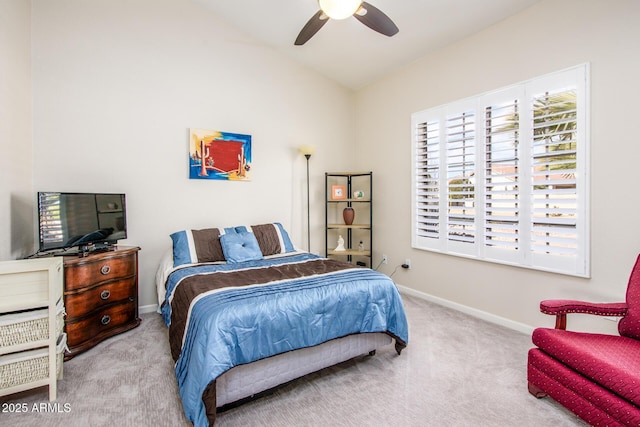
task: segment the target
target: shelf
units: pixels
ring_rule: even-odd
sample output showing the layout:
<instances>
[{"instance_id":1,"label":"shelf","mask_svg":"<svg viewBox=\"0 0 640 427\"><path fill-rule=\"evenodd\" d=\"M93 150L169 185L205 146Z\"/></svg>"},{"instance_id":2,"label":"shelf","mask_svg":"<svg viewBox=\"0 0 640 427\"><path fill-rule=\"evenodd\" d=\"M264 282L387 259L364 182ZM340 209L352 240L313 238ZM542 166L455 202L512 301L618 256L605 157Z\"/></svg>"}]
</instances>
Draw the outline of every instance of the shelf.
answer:
<instances>
[{"instance_id":1,"label":"shelf","mask_svg":"<svg viewBox=\"0 0 640 427\"><path fill-rule=\"evenodd\" d=\"M58 302L62 299L63 269L63 261L58 257L0 261L0 327L4 329L0 353L2 357L3 372L9 372L8 378L13 381L2 384L4 388L0 388L0 397L42 386L49 386L49 401L56 401L58 371L57 341L62 323L58 321L58 314L63 308L58 311ZM33 313L15 313L18 311L35 309L42 312L37 315ZM47 377L40 378L44 370L48 364ZM40 320L48 319L46 323Z\"/></svg>"},{"instance_id":2,"label":"shelf","mask_svg":"<svg viewBox=\"0 0 640 427\"><path fill-rule=\"evenodd\" d=\"M372 268L373 240L373 207L372 202L373 196L372 172L325 172L325 256L345 258L347 262L355 263L354 259L359 259L358 263ZM343 208L352 206L356 219L359 223L348 225L343 222L344 215ZM340 236L344 239L344 248L352 248L342 251L335 251L336 243ZM335 187L342 187L343 191L340 195L346 196L341 199L333 198ZM359 242L368 250L358 250ZM363 196L357 198L353 195ZM364 257L370 259L363 259L359 257Z\"/></svg>"},{"instance_id":3,"label":"shelf","mask_svg":"<svg viewBox=\"0 0 640 427\"><path fill-rule=\"evenodd\" d=\"M327 172L326 175L330 176L351 177L364 176L368 176L372 174L373 173L368 171L366 172Z\"/></svg>"},{"instance_id":4,"label":"shelf","mask_svg":"<svg viewBox=\"0 0 640 427\"><path fill-rule=\"evenodd\" d=\"M341 255L346 256L363 256L370 257L372 252L368 250L360 251L356 249L347 249L349 250L342 251L328 250L327 253L328 255L341 256Z\"/></svg>"},{"instance_id":5,"label":"shelf","mask_svg":"<svg viewBox=\"0 0 640 427\"><path fill-rule=\"evenodd\" d=\"M36 388L38 388L49 385L50 387L50 380L47 378L29 382L22 384L10 387L2 390L3 395L8 395L25 391Z\"/></svg>"},{"instance_id":6,"label":"shelf","mask_svg":"<svg viewBox=\"0 0 640 427\"><path fill-rule=\"evenodd\" d=\"M0 347L0 355L8 354L12 353L21 352L26 350L35 349L48 346L50 341L48 340L42 340L32 341L20 344L13 345L4 347Z\"/></svg>"},{"instance_id":7,"label":"shelf","mask_svg":"<svg viewBox=\"0 0 640 427\"><path fill-rule=\"evenodd\" d=\"M340 202L347 203L352 203L356 202L363 203L370 203L371 201L372 200L368 199L348 198L344 199L331 199L327 200L327 202L332 203L342 203Z\"/></svg>"},{"instance_id":8,"label":"shelf","mask_svg":"<svg viewBox=\"0 0 640 427\"><path fill-rule=\"evenodd\" d=\"M49 300L40 300L36 299L31 301L28 300L24 301L3 301L0 305L0 313L16 312L31 309L35 309L48 308L49 304Z\"/></svg>"}]
</instances>

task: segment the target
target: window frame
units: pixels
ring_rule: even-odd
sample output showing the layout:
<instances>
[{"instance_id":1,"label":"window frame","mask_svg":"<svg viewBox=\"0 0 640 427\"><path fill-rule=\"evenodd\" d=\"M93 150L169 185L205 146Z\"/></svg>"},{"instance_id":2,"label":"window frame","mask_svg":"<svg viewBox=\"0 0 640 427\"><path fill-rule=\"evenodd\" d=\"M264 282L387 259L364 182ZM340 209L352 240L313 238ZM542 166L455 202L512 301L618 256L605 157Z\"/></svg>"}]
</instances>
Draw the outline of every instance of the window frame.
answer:
<instances>
[{"instance_id":1,"label":"window frame","mask_svg":"<svg viewBox=\"0 0 640 427\"><path fill-rule=\"evenodd\" d=\"M590 191L589 168L590 120L589 63L580 65L467 98L413 113L411 117L412 179L412 248L538 270L590 278ZM575 138L575 229L575 235L567 245L572 254L560 254L560 249L551 247L544 252L532 249L534 214L534 152L533 144L534 96L544 92L563 93L576 90L575 129L572 134ZM485 125L487 108L502 103L507 104L512 101L517 105L518 121L514 180L517 217L515 246L486 244L487 217L486 170L499 162L486 160L488 140ZM448 237L448 220L447 211L450 207L450 197L447 188L452 180L447 174L447 117L471 110L475 116L475 165L473 190L475 207L474 236L473 242L452 241ZM438 166L433 166L434 154L427 154L425 144L429 143L430 153L434 150L434 140L438 145ZM437 216L437 227L430 223L431 232L424 231L427 218L434 223ZM429 216L425 216L425 202L437 200L437 204L430 203ZM428 160L432 162L428 173L425 168ZM557 189L551 189L546 192L555 196ZM437 181L437 195L434 185L427 185ZM429 132L428 141L423 138Z\"/></svg>"}]
</instances>

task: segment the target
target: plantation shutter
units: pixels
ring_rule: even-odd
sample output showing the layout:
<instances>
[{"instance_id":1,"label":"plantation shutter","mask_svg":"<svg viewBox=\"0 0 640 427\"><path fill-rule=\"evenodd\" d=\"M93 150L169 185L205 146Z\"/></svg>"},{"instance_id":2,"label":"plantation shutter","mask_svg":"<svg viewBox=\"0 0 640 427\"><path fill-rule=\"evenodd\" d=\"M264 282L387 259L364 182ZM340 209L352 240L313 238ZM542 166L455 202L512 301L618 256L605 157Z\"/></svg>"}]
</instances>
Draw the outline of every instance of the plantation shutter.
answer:
<instances>
[{"instance_id":1,"label":"plantation shutter","mask_svg":"<svg viewBox=\"0 0 640 427\"><path fill-rule=\"evenodd\" d=\"M474 243L476 234L475 219L475 192L474 188L475 172L476 140L476 117L473 110L467 110L462 112L451 114L447 117L446 156L447 180L447 237L449 241L457 242Z\"/></svg>"},{"instance_id":2,"label":"plantation shutter","mask_svg":"<svg viewBox=\"0 0 640 427\"><path fill-rule=\"evenodd\" d=\"M417 127L416 156L416 167L417 209L417 233L418 237L438 238L440 223L440 197L439 192L440 170L440 157L439 153L440 139L439 123L433 121L419 123Z\"/></svg>"},{"instance_id":3,"label":"plantation shutter","mask_svg":"<svg viewBox=\"0 0 640 427\"><path fill-rule=\"evenodd\" d=\"M531 248L533 252L557 255L575 255L578 243L577 228L577 188L576 184L577 142L576 135L577 125L576 90L569 90L555 93L546 92L532 98L533 125L531 138L532 160L531 171L532 175L531 192L532 201L531 228Z\"/></svg>"},{"instance_id":4,"label":"plantation shutter","mask_svg":"<svg viewBox=\"0 0 640 427\"><path fill-rule=\"evenodd\" d=\"M412 247L542 270L589 277L589 181L587 171L588 163L588 66L582 65L488 93L412 114L413 148L413 175Z\"/></svg>"},{"instance_id":5,"label":"plantation shutter","mask_svg":"<svg viewBox=\"0 0 640 427\"><path fill-rule=\"evenodd\" d=\"M484 214L485 222L484 243L487 247L509 249L518 249L520 236L519 215L520 206L519 185L519 111L518 100L508 100L508 101L484 107L485 119L485 192Z\"/></svg>"}]
</instances>

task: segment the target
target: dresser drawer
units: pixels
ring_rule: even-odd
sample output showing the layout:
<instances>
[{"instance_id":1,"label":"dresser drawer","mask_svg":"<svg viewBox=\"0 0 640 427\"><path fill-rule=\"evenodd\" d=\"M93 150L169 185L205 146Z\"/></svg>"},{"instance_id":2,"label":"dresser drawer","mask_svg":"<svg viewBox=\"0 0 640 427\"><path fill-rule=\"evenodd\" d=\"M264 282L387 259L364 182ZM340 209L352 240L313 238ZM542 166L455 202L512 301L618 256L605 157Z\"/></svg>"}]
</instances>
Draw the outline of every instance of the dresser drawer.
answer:
<instances>
[{"instance_id":1,"label":"dresser drawer","mask_svg":"<svg viewBox=\"0 0 640 427\"><path fill-rule=\"evenodd\" d=\"M136 305L135 301L128 301L120 304L113 305L100 310L85 318L75 321L67 321L66 327L67 339L68 346L76 346L101 334L107 334L112 330L129 323L136 322L136 316L135 311Z\"/></svg>"},{"instance_id":2,"label":"dresser drawer","mask_svg":"<svg viewBox=\"0 0 640 427\"><path fill-rule=\"evenodd\" d=\"M68 292L65 296L65 304L68 320L83 316L92 311L113 303L127 300L135 298L135 277L130 277L107 283L76 293Z\"/></svg>"},{"instance_id":3,"label":"dresser drawer","mask_svg":"<svg viewBox=\"0 0 640 427\"><path fill-rule=\"evenodd\" d=\"M121 278L135 276L137 269L135 256L127 256L125 257L116 257L97 260L84 263L77 263L73 265L65 265L65 290L68 291L85 287L101 282Z\"/></svg>"},{"instance_id":4,"label":"dresser drawer","mask_svg":"<svg viewBox=\"0 0 640 427\"><path fill-rule=\"evenodd\" d=\"M139 247L118 246L107 251L94 253L78 257L64 256L64 271L65 283L64 296L67 315L65 323L67 334L68 350L65 354L65 360L69 360L76 355L88 350L106 339L137 327L140 323L138 316L138 255Z\"/></svg>"}]
</instances>

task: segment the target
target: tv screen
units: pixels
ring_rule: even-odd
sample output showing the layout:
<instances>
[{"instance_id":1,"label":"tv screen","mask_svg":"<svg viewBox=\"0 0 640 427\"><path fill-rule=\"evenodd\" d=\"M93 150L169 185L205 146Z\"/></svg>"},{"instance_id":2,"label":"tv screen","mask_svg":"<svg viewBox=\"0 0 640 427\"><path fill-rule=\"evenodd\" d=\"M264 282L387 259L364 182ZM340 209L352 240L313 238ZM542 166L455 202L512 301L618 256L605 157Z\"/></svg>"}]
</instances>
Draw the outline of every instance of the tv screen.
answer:
<instances>
[{"instance_id":1,"label":"tv screen","mask_svg":"<svg viewBox=\"0 0 640 427\"><path fill-rule=\"evenodd\" d=\"M105 245L112 244L121 239L127 239L126 212L125 194L96 193L38 192L39 240L39 247L40 251L69 248L77 246L83 249L89 246L98 244Z\"/></svg>"}]
</instances>

